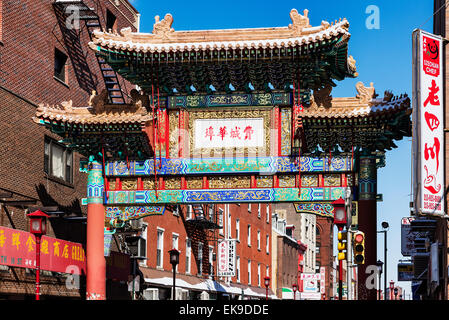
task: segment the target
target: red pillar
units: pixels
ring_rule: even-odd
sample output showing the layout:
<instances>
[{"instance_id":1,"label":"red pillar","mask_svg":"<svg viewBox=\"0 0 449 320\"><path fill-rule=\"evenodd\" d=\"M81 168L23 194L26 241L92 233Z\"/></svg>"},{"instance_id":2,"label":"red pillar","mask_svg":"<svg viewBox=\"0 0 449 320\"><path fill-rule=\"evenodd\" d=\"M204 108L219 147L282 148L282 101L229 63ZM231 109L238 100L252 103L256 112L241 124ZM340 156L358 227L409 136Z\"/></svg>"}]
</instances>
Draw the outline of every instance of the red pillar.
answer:
<instances>
[{"instance_id":1,"label":"red pillar","mask_svg":"<svg viewBox=\"0 0 449 320\"><path fill-rule=\"evenodd\" d=\"M366 285L366 279L371 274L366 274L366 268L371 265L376 265L377 259L377 179L376 157L371 155L367 156L361 156L359 162L359 182L358 217L358 229L365 233L365 263L359 266L358 273L358 300L377 300L377 294L376 289L368 289Z\"/></svg>"},{"instance_id":2,"label":"red pillar","mask_svg":"<svg viewBox=\"0 0 449 320\"><path fill-rule=\"evenodd\" d=\"M87 259L86 300L106 300L106 264L104 256L104 226L105 212L103 196L104 190L103 168L100 163L94 161L89 163L89 167L87 193L87 199L88 203L87 208L87 235L86 256Z\"/></svg>"}]
</instances>

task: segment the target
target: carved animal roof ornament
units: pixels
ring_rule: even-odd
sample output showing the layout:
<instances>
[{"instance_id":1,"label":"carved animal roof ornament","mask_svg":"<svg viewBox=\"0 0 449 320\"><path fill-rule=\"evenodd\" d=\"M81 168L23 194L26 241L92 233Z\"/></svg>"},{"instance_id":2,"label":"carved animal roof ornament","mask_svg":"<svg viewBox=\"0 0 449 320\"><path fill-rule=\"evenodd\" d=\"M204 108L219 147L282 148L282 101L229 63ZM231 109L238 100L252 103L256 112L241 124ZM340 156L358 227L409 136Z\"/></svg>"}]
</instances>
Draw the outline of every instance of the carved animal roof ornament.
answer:
<instances>
[{"instance_id":1,"label":"carved animal roof ornament","mask_svg":"<svg viewBox=\"0 0 449 320\"><path fill-rule=\"evenodd\" d=\"M151 32L155 35L159 35L162 39L167 39L169 38L169 34L174 32L174 29L171 27L174 19L170 13L167 13L164 18L164 19L160 20L160 18L157 14L155 17L155 22L153 26L153 32Z\"/></svg>"},{"instance_id":2,"label":"carved animal roof ornament","mask_svg":"<svg viewBox=\"0 0 449 320\"><path fill-rule=\"evenodd\" d=\"M291 21L292 19L292 24L289 24L288 28L294 30L295 35L300 35L302 31L303 28L306 28L311 27L308 16L309 10L306 9L303 11L304 15L299 14L297 10L296 9L292 9L290 13Z\"/></svg>"},{"instance_id":3,"label":"carved animal roof ornament","mask_svg":"<svg viewBox=\"0 0 449 320\"><path fill-rule=\"evenodd\" d=\"M366 87L363 83L364 82L358 82L356 85L356 89L358 93L356 96L360 101L361 104L366 104L377 97L379 95L377 95L374 87L372 82L370 83L370 87Z\"/></svg>"}]
</instances>

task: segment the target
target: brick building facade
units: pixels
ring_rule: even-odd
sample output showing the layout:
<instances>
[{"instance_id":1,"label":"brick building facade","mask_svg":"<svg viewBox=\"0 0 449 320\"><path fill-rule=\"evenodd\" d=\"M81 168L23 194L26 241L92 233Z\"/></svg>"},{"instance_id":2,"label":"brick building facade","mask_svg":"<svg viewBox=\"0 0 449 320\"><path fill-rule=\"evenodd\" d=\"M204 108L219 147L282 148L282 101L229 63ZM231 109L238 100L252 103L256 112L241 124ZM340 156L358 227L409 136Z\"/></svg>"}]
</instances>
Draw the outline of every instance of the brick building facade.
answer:
<instances>
[{"instance_id":1,"label":"brick building facade","mask_svg":"<svg viewBox=\"0 0 449 320\"><path fill-rule=\"evenodd\" d=\"M79 172L80 155L67 149L59 142L60 138L32 121L39 103L57 104L63 101L72 100L74 106L85 106L93 90L102 91L104 84L95 55L88 47L89 35L83 23L78 31L65 28L65 24L50 1L18 1L0 0L0 122L0 143L2 150L0 154L0 191L9 196L0 200L0 226L28 231L28 220L25 214L36 207L55 207L60 214L52 216L48 222L47 235L74 242L85 243L86 229L84 218L86 208L81 205L81 200L86 194L86 175ZM2 266L0 274L0 298L34 298L34 271L22 267ZM126 0L116 1L84 1L98 12L104 28L108 23L116 29L130 25L136 32L138 25L138 13ZM41 294L43 299L61 297L84 298L83 280L80 290L69 290L65 285L65 275L43 271ZM117 284L109 283L109 288L116 288ZM129 90L131 85L124 85ZM102 18L108 16L109 20Z\"/></svg>"},{"instance_id":2,"label":"brick building facade","mask_svg":"<svg viewBox=\"0 0 449 320\"><path fill-rule=\"evenodd\" d=\"M204 206L204 215L221 229L212 229L202 228L200 222L195 220L193 206L180 206L174 210L166 210L164 215L144 218L145 230L142 235L146 238L147 259L140 263L139 269L144 279L144 296L148 297L151 291L151 299L171 299L172 267L169 261L169 250L175 248L180 251L179 265L177 267L177 297L183 299L259 299L265 297L264 277L271 274L271 204L219 204L214 207ZM218 239L236 239L236 275L231 277L217 277L217 243Z\"/></svg>"}]
</instances>

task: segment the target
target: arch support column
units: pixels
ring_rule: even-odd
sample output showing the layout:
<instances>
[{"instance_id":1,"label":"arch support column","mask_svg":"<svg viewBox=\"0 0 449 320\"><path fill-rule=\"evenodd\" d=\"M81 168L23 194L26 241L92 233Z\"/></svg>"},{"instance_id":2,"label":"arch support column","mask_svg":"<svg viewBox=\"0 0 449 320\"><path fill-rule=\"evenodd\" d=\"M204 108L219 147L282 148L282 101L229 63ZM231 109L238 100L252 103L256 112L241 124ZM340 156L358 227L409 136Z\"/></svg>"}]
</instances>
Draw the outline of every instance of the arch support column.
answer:
<instances>
[{"instance_id":1,"label":"arch support column","mask_svg":"<svg viewBox=\"0 0 449 320\"><path fill-rule=\"evenodd\" d=\"M359 156L359 162L358 189L359 193L358 202L358 229L365 233L365 264L358 266L358 296L359 300L377 300L377 293L375 288L371 289L367 288L366 279L371 274L366 273L367 266L376 265L377 259L377 175L376 156L369 154Z\"/></svg>"},{"instance_id":2,"label":"arch support column","mask_svg":"<svg viewBox=\"0 0 449 320\"><path fill-rule=\"evenodd\" d=\"M86 247L87 265L86 290L86 300L106 300L106 264L104 256L104 221L105 217L104 196L104 189L103 166L98 162L90 159L88 170L87 195L87 243Z\"/></svg>"}]
</instances>

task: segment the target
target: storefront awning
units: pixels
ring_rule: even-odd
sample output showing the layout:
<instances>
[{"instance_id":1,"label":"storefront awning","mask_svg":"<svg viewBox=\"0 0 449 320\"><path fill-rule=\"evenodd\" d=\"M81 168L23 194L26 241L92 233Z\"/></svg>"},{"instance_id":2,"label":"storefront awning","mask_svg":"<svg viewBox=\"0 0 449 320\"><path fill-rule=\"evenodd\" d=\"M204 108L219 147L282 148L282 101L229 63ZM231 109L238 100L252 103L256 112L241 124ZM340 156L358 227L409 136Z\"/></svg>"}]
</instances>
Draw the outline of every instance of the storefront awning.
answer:
<instances>
[{"instance_id":1,"label":"storefront awning","mask_svg":"<svg viewBox=\"0 0 449 320\"><path fill-rule=\"evenodd\" d=\"M249 297L253 297L266 298L266 291L264 288L250 287L246 285L236 284L227 285L226 283L216 281L209 279L201 279L197 277L177 274L176 279L176 287L178 287L190 290L211 292L218 293L223 293L243 295ZM146 268L140 268L144 276L145 283L156 286L167 287L172 287L173 283L171 272ZM270 299L277 299L270 288L268 293Z\"/></svg>"}]
</instances>

